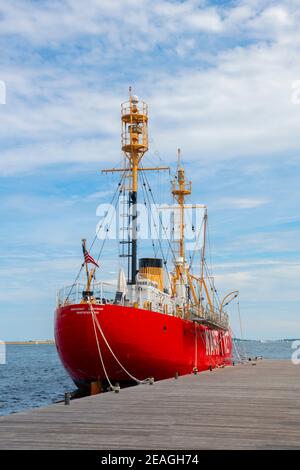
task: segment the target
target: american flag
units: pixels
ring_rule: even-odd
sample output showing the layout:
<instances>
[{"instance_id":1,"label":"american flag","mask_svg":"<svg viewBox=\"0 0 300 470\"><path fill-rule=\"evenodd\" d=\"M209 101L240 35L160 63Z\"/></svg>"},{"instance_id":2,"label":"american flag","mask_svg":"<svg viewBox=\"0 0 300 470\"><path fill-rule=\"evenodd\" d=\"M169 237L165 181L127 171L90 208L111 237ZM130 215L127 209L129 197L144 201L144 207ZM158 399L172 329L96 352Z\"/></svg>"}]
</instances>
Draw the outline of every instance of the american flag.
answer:
<instances>
[{"instance_id":1,"label":"american flag","mask_svg":"<svg viewBox=\"0 0 300 470\"><path fill-rule=\"evenodd\" d=\"M88 252L89 251L84 250L84 255L85 263L90 263L98 267L100 266L98 264L94 259Z\"/></svg>"}]
</instances>

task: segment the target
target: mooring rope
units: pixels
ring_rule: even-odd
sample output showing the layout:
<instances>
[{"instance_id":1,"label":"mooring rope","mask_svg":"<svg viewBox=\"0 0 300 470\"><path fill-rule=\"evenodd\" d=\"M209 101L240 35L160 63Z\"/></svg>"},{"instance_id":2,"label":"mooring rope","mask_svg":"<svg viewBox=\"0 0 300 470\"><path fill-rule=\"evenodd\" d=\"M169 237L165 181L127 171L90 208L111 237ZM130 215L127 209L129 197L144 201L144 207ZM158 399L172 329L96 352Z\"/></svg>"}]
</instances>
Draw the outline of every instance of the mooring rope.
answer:
<instances>
[{"instance_id":1,"label":"mooring rope","mask_svg":"<svg viewBox=\"0 0 300 470\"><path fill-rule=\"evenodd\" d=\"M243 329L242 322L241 314L240 309L240 304L238 300L237 302L238 318L239 318L240 332L242 343L242 354L243 354L245 359L247 358L247 354L244 341Z\"/></svg>"},{"instance_id":2,"label":"mooring rope","mask_svg":"<svg viewBox=\"0 0 300 470\"><path fill-rule=\"evenodd\" d=\"M234 338L236 337L232 329L233 328L230 328L232 337L232 341L236 354L239 363L244 364L247 362L247 357L242 355L239 351L237 347L236 342Z\"/></svg>"},{"instance_id":3,"label":"mooring rope","mask_svg":"<svg viewBox=\"0 0 300 470\"><path fill-rule=\"evenodd\" d=\"M95 325L95 320L93 311L91 309L94 332L96 340L99 356L102 366L104 373L111 389L114 390L115 387L114 387L110 381L109 377L106 370L100 347L98 338ZM92 306L89 303L90 307Z\"/></svg>"},{"instance_id":4,"label":"mooring rope","mask_svg":"<svg viewBox=\"0 0 300 470\"><path fill-rule=\"evenodd\" d=\"M103 331L96 316L95 312L91 303L89 301L89 305L93 320L93 323L95 327L95 322L105 343L113 357L124 372L133 380L138 384L145 384L150 382L150 378L149 378L142 380L138 379L129 372L119 360L113 351L105 336ZM108 378L103 359L101 355L101 361L104 371L105 374L112 389L114 389L114 388ZM98 349L101 353L98 339L96 329L94 328L95 335L97 341Z\"/></svg>"}]
</instances>

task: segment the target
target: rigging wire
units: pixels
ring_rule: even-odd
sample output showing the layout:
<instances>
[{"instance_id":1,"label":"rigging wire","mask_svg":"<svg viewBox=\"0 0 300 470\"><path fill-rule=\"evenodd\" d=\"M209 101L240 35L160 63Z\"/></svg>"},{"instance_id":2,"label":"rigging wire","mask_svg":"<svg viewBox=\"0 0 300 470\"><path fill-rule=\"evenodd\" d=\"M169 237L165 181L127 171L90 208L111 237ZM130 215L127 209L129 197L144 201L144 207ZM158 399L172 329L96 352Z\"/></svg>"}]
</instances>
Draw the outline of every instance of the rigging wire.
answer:
<instances>
[{"instance_id":1,"label":"rigging wire","mask_svg":"<svg viewBox=\"0 0 300 470\"><path fill-rule=\"evenodd\" d=\"M235 352L239 362L241 363L243 362L238 350L234 336L233 337L234 333L232 329L231 328L232 341L234 348Z\"/></svg>"},{"instance_id":2,"label":"rigging wire","mask_svg":"<svg viewBox=\"0 0 300 470\"><path fill-rule=\"evenodd\" d=\"M120 196L121 191L122 193L122 188L121 188L124 178L125 180L126 173L130 170L126 168L125 168L121 176L121 178L119 182L118 183L117 189L115 191L112 199L109 205L112 206L114 203L115 198L118 194L118 200ZM91 245L90 246L89 250L90 252L92 248L95 243L96 239L98 238L98 234L99 232L102 228L105 221L105 218L104 220L100 225L98 229Z\"/></svg>"},{"instance_id":3,"label":"rigging wire","mask_svg":"<svg viewBox=\"0 0 300 470\"><path fill-rule=\"evenodd\" d=\"M195 233L195 226L188 210L185 212L185 216L186 215L191 228L193 233ZM187 250L187 251L189 254L190 261L189 270L191 267L191 259L192 257L191 252L193 252L193 254L195 250L194 250L190 249L192 250ZM199 233L198 235L195 243L195 245L199 237ZM203 224L203 220L202 218L202 222ZM186 225L185 223L185 227L186 229ZM200 232L201 234L201 230L200 228ZM193 206L193 204L190 205ZM201 226L202 228L202 223ZM193 210L193 207L192 208Z\"/></svg>"},{"instance_id":4,"label":"rigging wire","mask_svg":"<svg viewBox=\"0 0 300 470\"><path fill-rule=\"evenodd\" d=\"M153 224L157 235L158 241L159 246L161 254L162 257L164 262L165 268L168 274L169 274L166 257L165 257L162 245L161 239L160 239L157 227L157 225L152 212L151 207L150 199L148 194L146 190L146 195L148 202L148 206L150 209L150 213L153 219ZM143 179L143 184L145 188L146 186L146 184L145 179L146 181L145 174L145 173L142 169L141 174L141 175ZM156 203L155 205L156 209L157 209Z\"/></svg>"},{"instance_id":5,"label":"rigging wire","mask_svg":"<svg viewBox=\"0 0 300 470\"><path fill-rule=\"evenodd\" d=\"M110 205L113 205L115 197L118 193L118 200L120 196L120 188L127 172L130 170L125 168L123 172L117 188L113 195ZM77 274L73 283L71 286L67 296L65 302L68 302L69 298L72 293L74 288L77 283L82 271L86 263L82 263L80 269ZM92 242L90 246L89 251L90 252L94 245L96 240L98 237L99 232L102 228L104 223L104 220L100 225ZM104 246L103 242L101 248L100 253L101 255ZM98 262L100 258L100 254L97 259L97 263ZM107 237L107 235L104 240L105 241Z\"/></svg>"},{"instance_id":6,"label":"rigging wire","mask_svg":"<svg viewBox=\"0 0 300 470\"><path fill-rule=\"evenodd\" d=\"M198 250L197 249L198 244L200 241L201 234L203 225L204 225L204 219L202 219L202 222L200 228L195 244L195 248L191 257L191 260L189 265L189 269L191 269L192 265L193 265L196 254Z\"/></svg>"},{"instance_id":7,"label":"rigging wire","mask_svg":"<svg viewBox=\"0 0 300 470\"><path fill-rule=\"evenodd\" d=\"M114 216L115 216L115 212L112 212L112 214L109 222L108 227L106 230L106 233L104 238L96 261L98 265L100 258L102 254L103 249L108 238L108 236L111 224ZM119 190L118 196L115 203L114 207L115 211L119 202L120 196L122 192L122 190ZM94 271L94 273L92 277L93 280L95 280L96 271ZM99 231L99 229L97 232L98 235Z\"/></svg>"},{"instance_id":8,"label":"rigging wire","mask_svg":"<svg viewBox=\"0 0 300 470\"><path fill-rule=\"evenodd\" d=\"M245 359L247 356L246 350L245 348L243 332L242 322L240 310L240 304L238 299L237 302L237 306L238 314L240 329L241 339L243 347L242 346L243 351L242 351L244 355Z\"/></svg>"},{"instance_id":9,"label":"rigging wire","mask_svg":"<svg viewBox=\"0 0 300 470\"><path fill-rule=\"evenodd\" d=\"M147 197L147 193L146 191L145 184L142 180L142 175L139 175L142 185L142 192L143 196L144 204L147 209L148 206L148 210L149 210L151 214L151 206L147 205L147 200L146 202ZM155 247L155 241L153 237L152 236L152 229L151 231L151 242L154 254L155 259L156 258L159 250L159 246ZM149 226L149 216L148 218L148 228ZM158 246L158 243L157 244Z\"/></svg>"},{"instance_id":10,"label":"rigging wire","mask_svg":"<svg viewBox=\"0 0 300 470\"><path fill-rule=\"evenodd\" d=\"M212 281L213 275L212 277L212 273L209 272L208 264L207 266L206 260L204 260L204 265L205 269L206 277L208 280L209 285L211 289L214 293L217 302L217 306L220 308L221 303L219 295L217 291L217 289L215 289L214 284Z\"/></svg>"},{"instance_id":11,"label":"rigging wire","mask_svg":"<svg viewBox=\"0 0 300 470\"><path fill-rule=\"evenodd\" d=\"M115 212L112 212L112 214L110 220L108 224L108 228L106 229L106 233L105 238L104 238L97 258L97 264L100 259L104 246L108 236L108 232L109 232L112 221L115 215ZM121 192L120 190L114 206L114 209L116 209L118 204ZM99 233L99 231L96 232Z\"/></svg>"},{"instance_id":12,"label":"rigging wire","mask_svg":"<svg viewBox=\"0 0 300 470\"><path fill-rule=\"evenodd\" d=\"M143 177L147 184L149 194L151 195L151 198L156 209L158 211L157 205L154 198L151 187L146 176L144 171L142 171ZM176 261L176 256L173 248L169 239L168 235L166 231L166 226L165 228L163 224L162 226L163 230L166 236L167 241L171 252L173 256L173 260L175 264ZM159 244L161 248L162 253L163 253L162 246L160 238L159 239ZM165 256L163 255L164 260L166 263L165 259Z\"/></svg>"},{"instance_id":13,"label":"rigging wire","mask_svg":"<svg viewBox=\"0 0 300 470\"><path fill-rule=\"evenodd\" d=\"M71 286L65 301L65 303L67 303L72 292L79 279L83 268L85 264L86 263L82 263L82 264L78 273L72 285Z\"/></svg>"},{"instance_id":14,"label":"rigging wire","mask_svg":"<svg viewBox=\"0 0 300 470\"><path fill-rule=\"evenodd\" d=\"M213 264L212 255L211 242L210 231L210 227L209 222L207 217L207 235L209 251L210 267L211 273L213 270Z\"/></svg>"},{"instance_id":15,"label":"rigging wire","mask_svg":"<svg viewBox=\"0 0 300 470\"><path fill-rule=\"evenodd\" d=\"M159 245L166 271L169 278L169 270L167 266L167 260L164 254L164 253L161 241L159 234L157 230L157 225L154 219L154 226L158 237ZM152 190L144 171L142 170L141 172L145 181L146 181L148 187L148 191L151 196L154 205L156 209L158 212L158 208L153 195ZM176 256L168 236L166 229L166 228L162 223L162 227L167 239L168 245L172 253L173 257L174 263L176 262ZM183 281L183 277L181 272L180 271L180 276L182 281ZM150 205L150 199L148 194L147 192L147 197ZM151 210L151 215L153 215Z\"/></svg>"}]
</instances>

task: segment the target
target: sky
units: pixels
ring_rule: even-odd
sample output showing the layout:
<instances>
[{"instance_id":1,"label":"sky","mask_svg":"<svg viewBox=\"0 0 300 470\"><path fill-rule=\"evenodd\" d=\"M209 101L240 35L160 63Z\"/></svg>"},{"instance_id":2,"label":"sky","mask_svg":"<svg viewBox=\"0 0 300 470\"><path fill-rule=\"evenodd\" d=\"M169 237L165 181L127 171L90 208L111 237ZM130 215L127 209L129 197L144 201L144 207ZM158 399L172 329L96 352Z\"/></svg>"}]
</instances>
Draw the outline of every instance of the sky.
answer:
<instances>
[{"instance_id":1,"label":"sky","mask_svg":"<svg viewBox=\"0 0 300 470\"><path fill-rule=\"evenodd\" d=\"M100 169L119 165L120 159L120 103L127 99L129 85L149 106L150 149L146 161L175 166L177 147L181 148L187 176L193 180L193 201L208 205L213 271L220 295L238 288L244 337L262 339L295 338L300 336L300 216L299 211L300 189L300 113L299 94L300 0L268 1L138 0L13 0L0 0L0 92L6 91L6 104L0 104L0 337L4 340L40 339L52 338L56 291L64 285L72 284L81 262L81 238L93 239L99 218L96 214L97 205L110 201L118 177L101 175ZM101 263L103 278L115 277L118 265L115 248L111 242L106 248ZM234 333L240 336L236 302L232 302L229 311ZM169 180L167 176L160 181L166 195ZM158 181L155 175L153 185L158 189Z\"/></svg>"}]
</instances>

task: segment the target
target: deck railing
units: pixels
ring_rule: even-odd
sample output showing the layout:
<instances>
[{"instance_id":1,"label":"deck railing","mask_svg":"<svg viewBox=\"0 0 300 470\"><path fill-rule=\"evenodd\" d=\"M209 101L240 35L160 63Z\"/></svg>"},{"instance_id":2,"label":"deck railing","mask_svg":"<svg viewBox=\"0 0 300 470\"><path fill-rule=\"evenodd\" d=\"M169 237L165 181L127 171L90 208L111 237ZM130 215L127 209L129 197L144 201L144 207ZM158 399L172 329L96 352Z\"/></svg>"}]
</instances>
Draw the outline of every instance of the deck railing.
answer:
<instances>
[{"instance_id":1,"label":"deck railing","mask_svg":"<svg viewBox=\"0 0 300 470\"><path fill-rule=\"evenodd\" d=\"M208 305L204 308L200 309L196 307L192 308L191 311L194 320L200 323L201 322L218 326L222 328L227 329L229 325L229 317L227 313L223 312L222 313L214 306L212 310Z\"/></svg>"},{"instance_id":2,"label":"deck railing","mask_svg":"<svg viewBox=\"0 0 300 470\"><path fill-rule=\"evenodd\" d=\"M57 298L57 305L62 306L74 304L79 304L85 298L86 292L86 286L80 283L76 283L76 284L64 287L58 291ZM93 298L98 304L112 303L115 301L116 293L116 285L104 282L95 282L91 287L91 292L90 294Z\"/></svg>"},{"instance_id":3,"label":"deck railing","mask_svg":"<svg viewBox=\"0 0 300 470\"><path fill-rule=\"evenodd\" d=\"M92 297L94 302L99 305L117 303L124 304L128 306L133 305L137 301L140 308L145 308L138 289L135 302L122 298L117 301L117 288L115 284L100 281L94 283L91 287L91 292L87 293L85 285L80 283L64 287L58 291L57 298L57 304L59 307L69 305L79 304L89 296ZM221 312L215 308L212 309L208 306L200 308L192 305L189 310L193 320L218 326L225 329L228 328L229 320L227 313ZM171 315L178 315L178 306L175 301L168 294L158 291L155 287L147 286L149 291L153 310ZM168 308L164 309L167 304Z\"/></svg>"}]
</instances>

